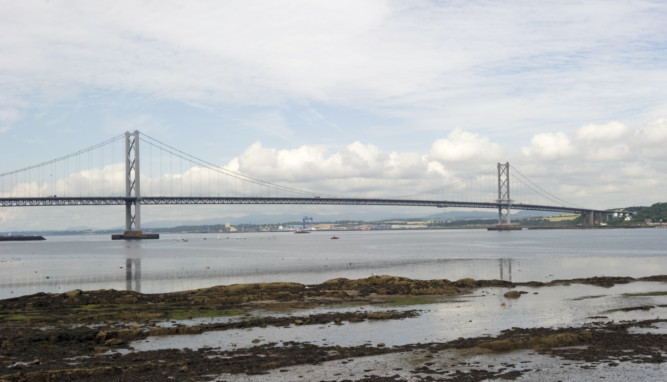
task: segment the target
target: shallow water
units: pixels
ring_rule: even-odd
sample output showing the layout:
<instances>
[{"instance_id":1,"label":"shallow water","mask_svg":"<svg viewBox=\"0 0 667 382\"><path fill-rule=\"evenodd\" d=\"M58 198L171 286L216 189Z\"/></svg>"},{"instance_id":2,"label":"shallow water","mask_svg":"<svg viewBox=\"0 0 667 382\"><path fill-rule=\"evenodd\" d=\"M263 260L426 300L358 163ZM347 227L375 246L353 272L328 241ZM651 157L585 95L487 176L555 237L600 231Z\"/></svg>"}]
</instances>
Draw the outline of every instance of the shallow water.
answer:
<instances>
[{"instance_id":1,"label":"shallow water","mask_svg":"<svg viewBox=\"0 0 667 382\"><path fill-rule=\"evenodd\" d=\"M135 242L111 241L109 235L52 236L41 242L0 242L0 299L39 292L62 292L73 289L124 289L150 293L166 292L237 283L278 281L295 281L308 284L320 283L335 277L361 278L376 274L386 274L422 279L501 279L522 282L608 275L638 277L664 273L667 268L667 230L651 229L617 229L613 230L531 230L500 232L475 230L335 232L340 240L330 240L332 232L314 232L310 234L277 233L161 235L161 239Z\"/></svg>"},{"instance_id":2,"label":"shallow water","mask_svg":"<svg viewBox=\"0 0 667 382\"><path fill-rule=\"evenodd\" d=\"M163 235L160 240L136 242L111 241L108 236L76 236L48 237L46 242L0 242L0 299L38 292L62 292L72 289L125 289L150 293L176 291L225 284L271 281L292 281L310 284L337 277L360 278L379 273L422 279L501 279L521 282L599 276L624 276L639 277L667 273L667 230L576 230L491 232L479 230L360 232L337 232L338 240L330 240L331 233L317 232L306 235L280 233L218 235ZM578 326L595 321L645 320L667 316L667 295L627 296L628 293L667 292L666 283L637 282L608 288L580 284L535 288L516 288L528 292L515 300L504 298L505 288L480 288L470 295L442 299L439 303L398 308L373 306L329 308L283 312L253 312L253 315L285 315L304 316L323 312L389 309L420 309L420 316L408 319L354 323L257 328L241 330L210 331L203 334L152 337L130 344L136 350L208 347L225 350L252 347L254 338L261 344L295 341L324 346L384 345L389 346L433 342L446 342L462 337L493 336L508 328ZM437 358L443 368L450 363L460 369L489 365L497 369L512 364L526 371L518 380L589 380L593 379L656 380L665 374L664 365L634 364L625 362L613 369L578 362L570 364L558 359L523 351L500 355L465 355L447 351ZM400 375L409 380L417 378L409 372L415 368L415 354L393 354L384 356L291 367L260 376L218 376L211 379L257 380L358 379L365 374ZM619 311L615 309L648 305L655 307L647 311ZM637 330L664 334L665 325ZM236 318L196 319L198 323ZM387 371L387 365L403 369ZM174 325L180 322L164 322L159 325Z\"/></svg>"},{"instance_id":3,"label":"shallow water","mask_svg":"<svg viewBox=\"0 0 667 382\"><path fill-rule=\"evenodd\" d=\"M207 332L203 334L151 337L131 344L134 349L144 351L150 350L187 348L194 349L209 347L224 350L253 346L253 339L260 339L259 344L289 342L307 342L317 345L341 346L374 345L382 342L387 346L399 346L408 344L451 341L461 337L496 336L503 330L515 327L525 328L579 326L587 322L602 321L646 320L667 316L667 295L651 296L627 296L633 294L667 290L665 283L650 282L637 282L606 288L580 284L535 288L520 287L516 289L528 292L518 299L508 299L502 296L508 288L483 288L476 290L474 294L445 299L439 303L406 307L402 309L422 309L419 317L396 320L337 324L272 327ZM324 310L328 312L367 311L381 309L377 307L352 307ZM617 309L648 305L655 307L647 311L617 311ZM295 311L295 317L318 313L321 309ZM276 315L270 312L262 312L261 315Z\"/></svg>"},{"instance_id":4,"label":"shallow water","mask_svg":"<svg viewBox=\"0 0 667 382\"><path fill-rule=\"evenodd\" d=\"M464 373L481 369L499 373L515 370L524 372L512 381L535 381L550 382L567 381L571 382L608 381L632 381L659 382L663 381L667 368L662 364L633 363L625 362L613 367L602 364L592 364L588 362L572 361L535 353L529 349L499 354L471 354L455 350L445 350L435 354L401 353L325 362L317 365L301 365L273 370L266 374L254 375L222 374L210 379L210 381L228 380L254 382L315 380L320 381L339 380L358 380L371 375L382 376L399 380L416 381L453 376L457 370ZM451 370L449 374L433 376L427 373L416 373L413 369L417 366L426 362L432 363L431 368ZM484 380L487 381L508 381L504 377ZM430 355L433 358L423 358Z\"/></svg>"},{"instance_id":5,"label":"shallow water","mask_svg":"<svg viewBox=\"0 0 667 382\"><path fill-rule=\"evenodd\" d=\"M667 294L650 292L667 292L667 284L659 282L636 282L607 288L580 284L535 288L516 288L527 293L516 299L502 297L507 288L482 288L469 295L447 298L433 304L405 307L401 309L421 309L421 314L417 317L398 320L335 324L259 328L206 332L202 334L152 337L129 344L134 350L146 351L164 349L191 349L236 350L270 343L305 342L320 346L397 346L410 344L452 341L460 337L495 336L504 330L516 327L526 328L541 327L579 327L587 323L655 319L667 315ZM473 349L459 350L449 349L434 354L421 350L332 361L319 364L282 367L261 375L226 374L211 376L211 380L266 381L301 380L353 380L373 376L414 380L423 380L434 376L428 372L420 373L417 366L427 364L431 370L445 370L439 377L453 376L455 372L465 373L479 369L493 372L497 375L511 371L520 371L517 381L552 381L627 380L662 381L667 370L665 364L618 362L611 367L607 362L574 361L537 353L531 350L521 350L504 353L479 352ZM295 317L324 312L395 309L390 307L365 306L333 309L310 309L291 312ZM665 325L661 323L651 328L632 328L639 333L664 333ZM617 309L652 305L650 310L621 311ZM272 312L255 312L254 315L279 315Z\"/></svg>"}]
</instances>

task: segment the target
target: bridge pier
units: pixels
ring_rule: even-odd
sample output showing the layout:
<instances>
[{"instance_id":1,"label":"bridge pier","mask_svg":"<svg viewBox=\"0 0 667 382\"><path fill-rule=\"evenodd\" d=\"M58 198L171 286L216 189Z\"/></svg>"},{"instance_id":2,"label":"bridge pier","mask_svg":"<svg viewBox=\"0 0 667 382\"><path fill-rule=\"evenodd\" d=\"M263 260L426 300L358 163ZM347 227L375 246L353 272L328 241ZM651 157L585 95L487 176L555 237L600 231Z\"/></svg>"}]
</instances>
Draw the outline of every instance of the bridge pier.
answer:
<instances>
[{"instance_id":1,"label":"bridge pier","mask_svg":"<svg viewBox=\"0 0 667 382\"><path fill-rule=\"evenodd\" d=\"M112 240L131 240L152 239L159 239L159 234L146 234L141 231L126 231L122 234L112 234Z\"/></svg>"},{"instance_id":2,"label":"bridge pier","mask_svg":"<svg viewBox=\"0 0 667 382\"><path fill-rule=\"evenodd\" d=\"M607 221L608 217L604 212L589 211L582 214L582 225L585 227L593 227Z\"/></svg>"},{"instance_id":3,"label":"bridge pier","mask_svg":"<svg viewBox=\"0 0 667 382\"><path fill-rule=\"evenodd\" d=\"M594 212L589 212L581 216L583 216L583 226L588 227L593 227L595 224L595 216Z\"/></svg>"}]
</instances>

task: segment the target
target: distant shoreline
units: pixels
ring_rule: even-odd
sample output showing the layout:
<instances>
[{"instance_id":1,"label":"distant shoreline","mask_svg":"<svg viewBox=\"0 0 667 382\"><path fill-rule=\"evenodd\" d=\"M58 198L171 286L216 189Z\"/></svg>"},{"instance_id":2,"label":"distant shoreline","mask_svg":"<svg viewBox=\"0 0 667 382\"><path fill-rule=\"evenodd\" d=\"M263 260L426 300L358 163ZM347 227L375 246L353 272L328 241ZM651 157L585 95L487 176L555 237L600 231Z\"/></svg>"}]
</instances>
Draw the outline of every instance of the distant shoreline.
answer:
<instances>
[{"instance_id":1,"label":"distant shoreline","mask_svg":"<svg viewBox=\"0 0 667 382\"><path fill-rule=\"evenodd\" d=\"M0 241L16 241L47 240L42 236L94 235L110 235L119 232L114 230L103 230L101 231L41 231L34 234L12 235L0 232ZM368 230L358 229L319 229L311 231L313 232L350 232L373 231L417 231L424 230L428 231L439 230L449 230L476 229L485 230L492 225L475 225L465 226L460 226L443 227L411 228L373 229ZM663 228L659 226L636 225L588 226L527 226L522 226L522 230L562 230L617 229L640 229ZM144 231L147 233L172 234L216 234L267 233L293 233L295 230L279 230L257 231L250 230L223 232L211 230L188 230L176 232L167 230L149 230Z\"/></svg>"}]
</instances>

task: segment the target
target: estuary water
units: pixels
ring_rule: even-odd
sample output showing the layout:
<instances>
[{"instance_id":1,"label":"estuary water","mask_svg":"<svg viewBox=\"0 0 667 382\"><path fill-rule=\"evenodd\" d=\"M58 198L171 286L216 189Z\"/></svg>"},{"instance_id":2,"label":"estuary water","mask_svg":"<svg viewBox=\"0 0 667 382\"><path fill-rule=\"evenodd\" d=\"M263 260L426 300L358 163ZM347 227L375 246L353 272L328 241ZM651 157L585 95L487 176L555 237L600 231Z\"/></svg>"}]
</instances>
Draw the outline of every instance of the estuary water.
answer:
<instances>
[{"instance_id":1,"label":"estuary water","mask_svg":"<svg viewBox=\"0 0 667 382\"><path fill-rule=\"evenodd\" d=\"M438 230L314 232L307 234L284 232L161 235L160 240L128 241L112 241L108 235L48 236L46 241L24 242L0 242L0 299L42 292L59 293L74 289L92 290L101 289L132 290L145 293L159 293L238 283L284 281L312 284L339 277L358 278L384 274L421 279L500 279L518 282L601 276L624 276L639 277L667 273L667 229L601 229L597 230L530 230L499 232L480 230ZM340 238L331 240L332 234Z\"/></svg>"}]
</instances>

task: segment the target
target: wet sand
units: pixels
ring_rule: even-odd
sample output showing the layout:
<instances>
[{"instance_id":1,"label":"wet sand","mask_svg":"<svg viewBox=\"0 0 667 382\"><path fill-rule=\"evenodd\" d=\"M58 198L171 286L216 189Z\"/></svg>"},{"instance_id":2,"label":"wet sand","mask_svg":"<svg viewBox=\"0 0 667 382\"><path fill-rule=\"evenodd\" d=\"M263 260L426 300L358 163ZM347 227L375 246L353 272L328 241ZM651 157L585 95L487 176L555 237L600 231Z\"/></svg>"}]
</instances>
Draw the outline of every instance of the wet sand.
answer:
<instances>
[{"instance_id":1,"label":"wet sand","mask_svg":"<svg viewBox=\"0 0 667 382\"><path fill-rule=\"evenodd\" d=\"M667 275L640 278L610 277L519 283L495 280L414 280L384 275L357 280L337 279L313 286L294 283L244 284L160 294L146 294L113 290L85 291L75 290L60 294L40 294L0 300L0 381L94 380L99 381L137 380L152 381L295 380L405 381L552 380L661 380L667 371Z\"/></svg>"}]
</instances>

